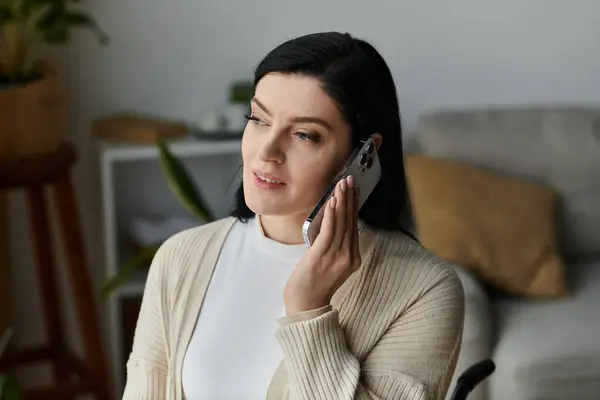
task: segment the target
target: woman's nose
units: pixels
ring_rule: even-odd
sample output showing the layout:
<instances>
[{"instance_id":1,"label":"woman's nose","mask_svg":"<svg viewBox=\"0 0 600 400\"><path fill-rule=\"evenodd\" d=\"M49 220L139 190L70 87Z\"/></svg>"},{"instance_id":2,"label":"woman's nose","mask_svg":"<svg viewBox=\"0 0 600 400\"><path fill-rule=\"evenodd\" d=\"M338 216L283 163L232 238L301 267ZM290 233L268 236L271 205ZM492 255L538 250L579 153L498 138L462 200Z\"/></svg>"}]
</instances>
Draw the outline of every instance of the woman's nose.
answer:
<instances>
[{"instance_id":1,"label":"woman's nose","mask_svg":"<svg viewBox=\"0 0 600 400\"><path fill-rule=\"evenodd\" d=\"M259 158L261 162L270 162L283 163L285 160L285 156L284 145L282 137L283 135L279 134L276 132L271 132L266 139L262 144L259 151Z\"/></svg>"}]
</instances>

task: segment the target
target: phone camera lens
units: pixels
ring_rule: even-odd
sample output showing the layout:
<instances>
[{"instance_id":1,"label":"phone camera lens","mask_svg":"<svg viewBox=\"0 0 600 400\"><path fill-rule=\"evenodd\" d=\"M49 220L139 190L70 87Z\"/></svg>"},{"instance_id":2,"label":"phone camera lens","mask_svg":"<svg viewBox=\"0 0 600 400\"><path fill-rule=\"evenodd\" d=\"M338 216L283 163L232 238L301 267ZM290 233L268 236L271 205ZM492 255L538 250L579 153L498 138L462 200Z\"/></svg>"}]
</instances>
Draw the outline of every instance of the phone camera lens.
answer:
<instances>
[{"instance_id":1,"label":"phone camera lens","mask_svg":"<svg viewBox=\"0 0 600 400\"><path fill-rule=\"evenodd\" d=\"M371 157L370 156L367 162L367 167L368 169L372 167L371 166L373 165L373 158Z\"/></svg>"},{"instance_id":2,"label":"phone camera lens","mask_svg":"<svg viewBox=\"0 0 600 400\"><path fill-rule=\"evenodd\" d=\"M374 148L373 144L370 143L367 147L367 152L370 154L372 154L374 150Z\"/></svg>"},{"instance_id":3,"label":"phone camera lens","mask_svg":"<svg viewBox=\"0 0 600 400\"><path fill-rule=\"evenodd\" d=\"M368 161L368 157L366 153L362 153L364 154L361 154L359 161L360 164L363 165L367 163Z\"/></svg>"}]
</instances>

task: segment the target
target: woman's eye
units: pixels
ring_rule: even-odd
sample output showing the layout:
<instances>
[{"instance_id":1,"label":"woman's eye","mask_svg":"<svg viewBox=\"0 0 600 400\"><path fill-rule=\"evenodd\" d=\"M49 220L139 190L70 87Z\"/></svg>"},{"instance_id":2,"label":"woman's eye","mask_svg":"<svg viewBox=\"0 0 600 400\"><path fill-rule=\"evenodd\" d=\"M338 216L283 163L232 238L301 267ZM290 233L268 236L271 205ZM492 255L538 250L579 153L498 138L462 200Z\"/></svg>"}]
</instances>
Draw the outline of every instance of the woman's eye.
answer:
<instances>
[{"instance_id":1,"label":"woman's eye","mask_svg":"<svg viewBox=\"0 0 600 400\"><path fill-rule=\"evenodd\" d=\"M257 125L266 125L266 122L257 117L253 115L245 115L246 119Z\"/></svg>"},{"instance_id":2,"label":"woman's eye","mask_svg":"<svg viewBox=\"0 0 600 400\"><path fill-rule=\"evenodd\" d=\"M310 133L304 132L297 132L296 134L298 138L302 141L307 141L318 142L320 138L319 137L317 134Z\"/></svg>"}]
</instances>

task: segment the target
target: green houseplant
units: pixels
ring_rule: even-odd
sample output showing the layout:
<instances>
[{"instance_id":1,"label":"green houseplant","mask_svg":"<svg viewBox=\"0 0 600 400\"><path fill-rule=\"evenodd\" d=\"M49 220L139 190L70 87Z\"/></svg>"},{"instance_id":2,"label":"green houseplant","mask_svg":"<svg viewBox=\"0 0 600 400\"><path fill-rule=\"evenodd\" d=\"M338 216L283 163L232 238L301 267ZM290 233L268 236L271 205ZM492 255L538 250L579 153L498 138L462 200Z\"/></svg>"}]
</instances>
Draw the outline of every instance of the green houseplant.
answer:
<instances>
[{"instance_id":1,"label":"green houseplant","mask_svg":"<svg viewBox=\"0 0 600 400\"><path fill-rule=\"evenodd\" d=\"M0 372L0 400L20 400L20 389L18 384L15 378L10 375ZM13 328L8 328L3 334L0 338L0 360L9 342L13 334Z\"/></svg>"},{"instance_id":2,"label":"green houseplant","mask_svg":"<svg viewBox=\"0 0 600 400\"><path fill-rule=\"evenodd\" d=\"M67 115L63 90L57 75L51 65L42 61L31 59L40 45L61 45L69 42L72 28L89 28L103 44L109 43L107 37L92 17L76 8L80 0L0 0L0 154L3 158L28 156L55 150L67 125Z\"/></svg>"},{"instance_id":3,"label":"green houseplant","mask_svg":"<svg viewBox=\"0 0 600 400\"><path fill-rule=\"evenodd\" d=\"M196 217L207 222L213 221L214 219L199 191L194 184L189 173L185 168L183 164L172 152L169 148L165 140L159 138L156 143L157 148L159 155L159 161L161 169L170 189L187 212ZM103 298L109 296L130 278L132 273L139 268L147 267L149 260L151 260L162 243L155 243L142 248L130 259L123 264L116 275L111 278L102 289Z\"/></svg>"}]
</instances>

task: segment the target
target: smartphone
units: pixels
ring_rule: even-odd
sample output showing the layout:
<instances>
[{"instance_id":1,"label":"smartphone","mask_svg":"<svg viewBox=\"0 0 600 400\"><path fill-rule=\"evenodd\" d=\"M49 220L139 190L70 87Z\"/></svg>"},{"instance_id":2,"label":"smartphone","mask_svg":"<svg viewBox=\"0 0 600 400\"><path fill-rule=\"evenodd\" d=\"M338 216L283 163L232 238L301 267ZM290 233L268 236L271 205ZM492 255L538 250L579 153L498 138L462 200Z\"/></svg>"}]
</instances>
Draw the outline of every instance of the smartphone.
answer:
<instances>
[{"instance_id":1,"label":"smartphone","mask_svg":"<svg viewBox=\"0 0 600 400\"><path fill-rule=\"evenodd\" d=\"M381 177L381 168L375 143L373 139L369 138L360 148L355 149L345 164L336 176L316 206L304 222L302 232L305 243L309 246L313 245L319 232L326 205L329 200L334 193L337 183L342 179L350 175L354 176L354 186L360 188L360 196L358 206L359 210L378 183Z\"/></svg>"}]
</instances>

